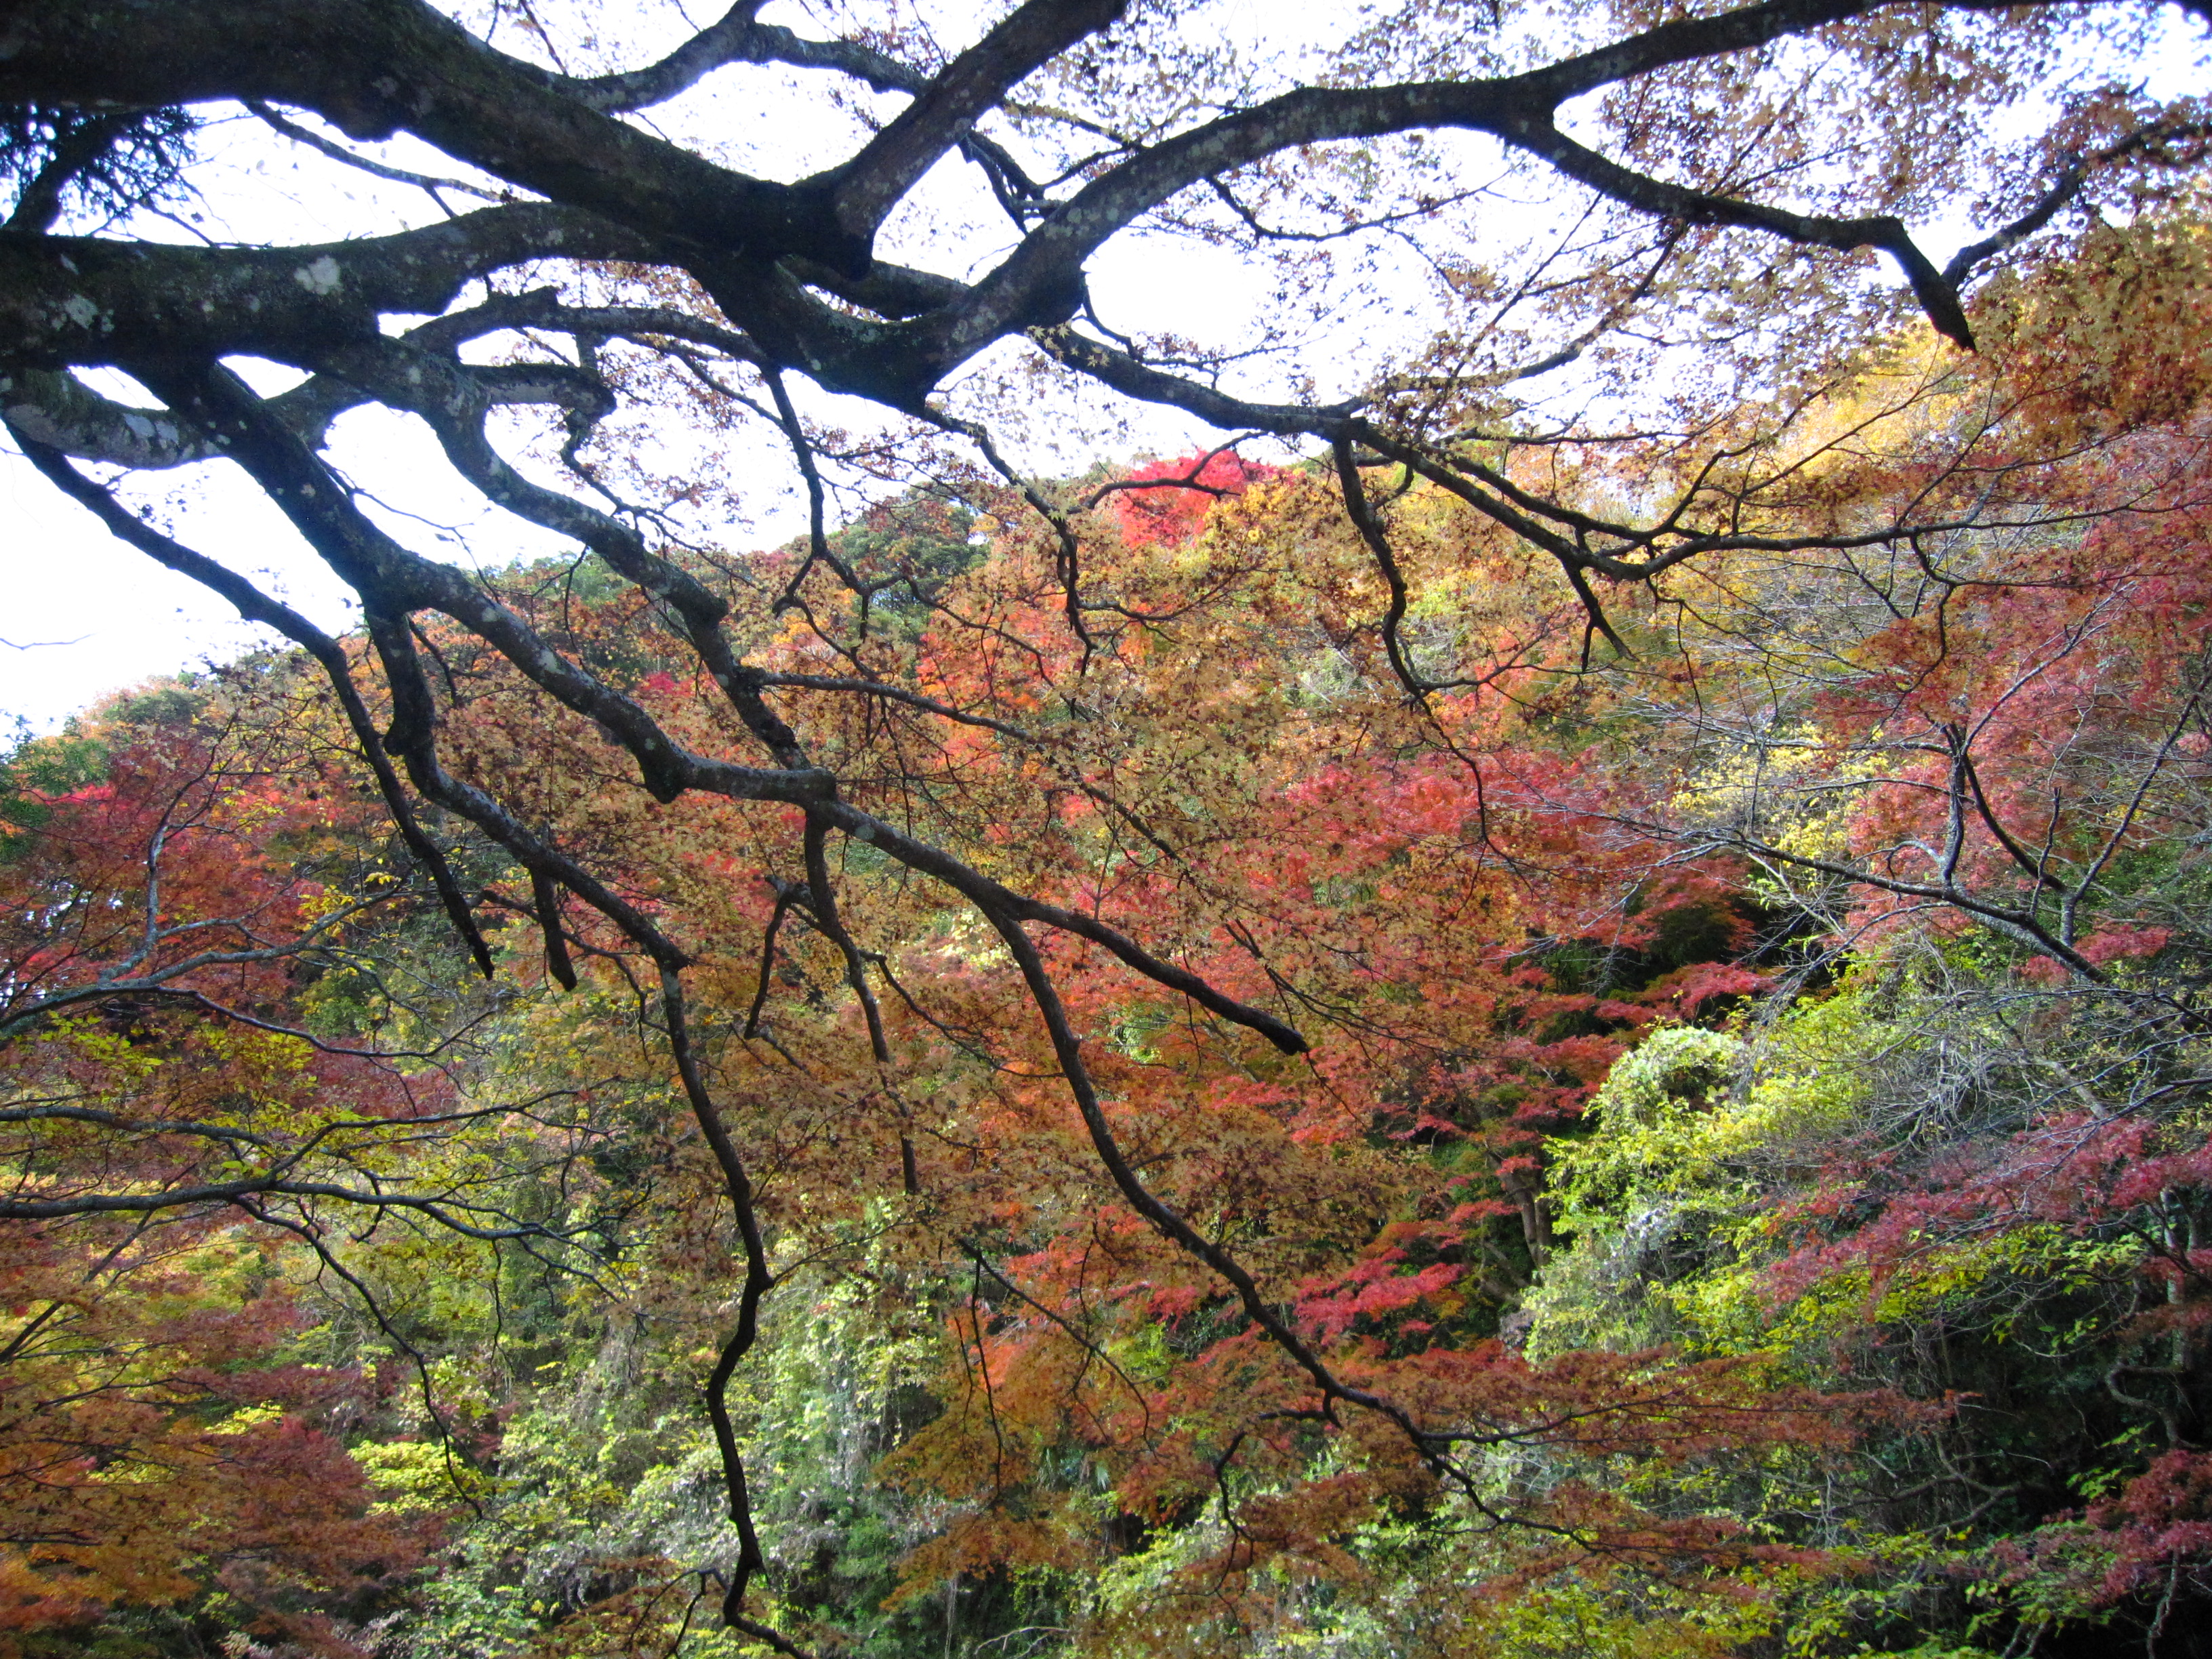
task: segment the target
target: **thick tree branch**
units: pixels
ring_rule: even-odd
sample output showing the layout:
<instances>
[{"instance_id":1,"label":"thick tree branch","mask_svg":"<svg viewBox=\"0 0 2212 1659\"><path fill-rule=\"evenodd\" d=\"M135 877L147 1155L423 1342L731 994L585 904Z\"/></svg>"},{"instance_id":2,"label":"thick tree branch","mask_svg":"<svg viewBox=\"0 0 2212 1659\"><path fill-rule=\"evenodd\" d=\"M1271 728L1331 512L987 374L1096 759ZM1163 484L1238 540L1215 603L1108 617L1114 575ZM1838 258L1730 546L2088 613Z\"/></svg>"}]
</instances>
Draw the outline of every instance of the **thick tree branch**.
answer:
<instances>
[{"instance_id":1,"label":"thick tree branch","mask_svg":"<svg viewBox=\"0 0 2212 1659\"><path fill-rule=\"evenodd\" d=\"M1889 253L1901 269L1933 327L1965 349L1974 349L1972 335L1954 287L1911 240L1903 222L1889 215L1847 219L1799 213L1673 184L1626 168L1559 133L1547 112L1542 117L1513 120L1492 129L1506 140L1546 160L1565 175L1607 197L1657 216L1694 224L1729 225L1760 230L1792 243L1844 251L1871 247Z\"/></svg>"},{"instance_id":2,"label":"thick tree branch","mask_svg":"<svg viewBox=\"0 0 2212 1659\"><path fill-rule=\"evenodd\" d=\"M678 95L720 67L739 63L772 63L832 70L853 77L878 91L921 92L930 82L928 75L863 44L841 40L819 41L804 39L784 27L753 21L764 0L742 0L721 18L656 64L640 70L600 76L568 79L558 82L566 93L596 109L613 112L644 108Z\"/></svg>"},{"instance_id":3,"label":"thick tree branch","mask_svg":"<svg viewBox=\"0 0 2212 1659\"><path fill-rule=\"evenodd\" d=\"M1663 217L1745 225L1800 244L1839 248L1880 247L1897 258L1937 328L1964 344L1970 339L1954 290L1893 218L1836 219L1798 214L1689 190L1620 167L1569 140L1553 125L1555 111L1570 98L1656 70L1719 55L1881 9L1881 0L1779 0L1711 17L1662 25L1608 47L1521 76L1470 82L1426 82L1368 88L1302 88L1168 138L1107 172L1064 204L976 287L975 296L935 324L931 352L949 368L1012 329L1052 324L1084 262L1106 240L1182 190L1297 146L1439 127L1486 131L1537 155L1604 196ZM1989 9L1984 0L1961 0L1960 9Z\"/></svg>"},{"instance_id":4,"label":"thick tree branch","mask_svg":"<svg viewBox=\"0 0 2212 1659\"><path fill-rule=\"evenodd\" d=\"M133 356L258 356L301 366L337 343L379 338L380 317L394 313L436 314L447 309L465 283L510 266L548 258L607 259L648 258L651 250L638 236L592 214L550 204L493 208L390 236L289 247L191 247L69 237L0 238L0 334L8 366L58 368L71 365L118 365Z\"/></svg>"},{"instance_id":5,"label":"thick tree branch","mask_svg":"<svg viewBox=\"0 0 2212 1659\"><path fill-rule=\"evenodd\" d=\"M2021 214L1987 236L1961 249L1945 266L1942 276L1954 289L1963 285L1980 264L2012 249L2041 229L2078 198L2095 173L2118 161L2179 142L2203 145L2209 133L2202 124L2160 121L2088 155L2069 154L2051 185Z\"/></svg>"},{"instance_id":6,"label":"thick tree branch","mask_svg":"<svg viewBox=\"0 0 2212 1659\"><path fill-rule=\"evenodd\" d=\"M939 158L960 142L980 117L998 105L1012 86L1071 46L1114 22L1126 8L1128 0L1024 0L1023 3L934 77L915 100L854 157L817 181L831 185L839 225L854 238L871 238L892 208Z\"/></svg>"},{"instance_id":7,"label":"thick tree branch","mask_svg":"<svg viewBox=\"0 0 2212 1659\"><path fill-rule=\"evenodd\" d=\"M1385 580L1390 598L1381 627L1387 656L1394 673L1411 699L1423 702L1431 689L1415 673L1405 654L1400 630L1408 605L1408 589L1380 520L1368 499L1355 464L1349 436L1340 435L1332 446L1333 457L1347 514L1372 555Z\"/></svg>"},{"instance_id":8,"label":"thick tree branch","mask_svg":"<svg viewBox=\"0 0 2212 1659\"><path fill-rule=\"evenodd\" d=\"M53 99L64 89L69 102L161 106L231 98L310 108L354 138L380 139L406 131L494 176L652 234L768 261L796 252L859 273L867 264L866 241L842 232L822 191L758 179L729 170L618 120L564 91L561 78L493 50L422 0L237 0L213 10L191 0L150 0L118 11L9 1L0 17L10 50L0 58L0 99Z\"/></svg>"},{"instance_id":9,"label":"thick tree branch","mask_svg":"<svg viewBox=\"0 0 2212 1659\"><path fill-rule=\"evenodd\" d=\"M678 95L720 67L754 57L755 18L764 0L738 0L720 19L693 36L656 63L638 70L562 82L562 90L599 112L613 113L644 108Z\"/></svg>"},{"instance_id":10,"label":"thick tree branch","mask_svg":"<svg viewBox=\"0 0 2212 1659\"><path fill-rule=\"evenodd\" d=\"M831 785L827 775L801 768L771 770L743 767L693 752L673 742L636 701L614 690L550 646L523 618L483 592L459 572L407 551L362 515L336 475L267 413L245 386L226 370L195 372L157 363L140 366L139 378L224 444L225 453L244 466L369 610L395 617L414 609L436 609L484 637L527 678L563 705L604 726L636 759L647 789L665 801L693 787L738 799L775 799L798 804L820 797Z\"/></svg>"},{"instance_id":11,"label":"thick tree branch","mask_svg":"<svg viewBox=\"0 0 2212 1659\"><path fill-rule=\"evenodd\" d=\"M166 410L131 407L105 397L70 375L56 370L26 369L0 377L0 415L13 429L80 460L121 465L137 471L160 470L221 458L222 450L195 428L181 424ZM468 386L470 401L489 406L545 404L575 410L603 410L605 391L565 364L465 365L448 364L448 378ZM321 374L265 402L270 412L310 447L319 447L337 416L372 400L371 391L341 376Z\"/></svg>"},{"instance_id":12,"label":"thick tree branch","mask_svg":"<svg viewBox=\"0 0 2212 1659\"><path fill-rule=\"evenodd\" d=\"M11 434L34 465L59 489L94 514L110 532L172 570L197 580L231 603L246 619L270 627L309 653L325 672L362 753L376 778L379 792L410 854L430 873L449 921L487 979L493 973L491 955L441 848L424 832L378 737L354 679L350 659L342 646L295 611L268 596L221 563L182 545L133 517L106 491L77 472L62 453L11 426Z\"/></svg>"}]
</instances>

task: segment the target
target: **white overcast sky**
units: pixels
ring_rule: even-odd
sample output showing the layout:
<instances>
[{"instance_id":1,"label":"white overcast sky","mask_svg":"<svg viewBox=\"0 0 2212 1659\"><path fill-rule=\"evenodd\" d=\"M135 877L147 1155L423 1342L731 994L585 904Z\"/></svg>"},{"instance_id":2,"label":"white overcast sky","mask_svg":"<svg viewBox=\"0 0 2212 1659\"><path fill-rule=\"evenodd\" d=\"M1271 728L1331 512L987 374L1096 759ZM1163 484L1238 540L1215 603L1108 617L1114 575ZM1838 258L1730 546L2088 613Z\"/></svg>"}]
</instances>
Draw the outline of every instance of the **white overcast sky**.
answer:
<instances>
[{"instance_id":1,"label":"white overcast sky","mask_svg":"<svg viewBox=\"0 0 2212 1659\"><path fill-rule=\"evenodd\" d=\"M87 511L58 495L0 439L0 751L15 718L43 732L111 691L234 655L272 636L240 621L222 600L112 540ZM219 241L307 243L398 229L426 220L424 196L315 157L242 117L210 129L194 173L204 234ZM215 463L137 477L125 485L131 500L158 505L179 539L257 578L325 627L343 629L353 619L342 587L235 468ZM420 424L377 410L351 412L333 433L333 454L372 491L380 479L402 480L407 519L380 514L386 527L421 550L495 565L558 544L487 505L454 478ZM1209 309L1228 322L1255 303L1257 279L1229 255L1186 251L1170 266L1157 246L1137 242L1109 249L1097 264L1101 290L1116 294L1116 323L1137 332L1169 325L1192 331ZM680 118L730 119L758 133L745 157L771 176L799 177L844 153L854 129L826 111L811 128L803 118L819 103L803 95L721 106L693 98L687 110L653 112L663 130L681 139ZM763 453L752 523L739 529L746 545L774 545L804 529L804 510L787 462ZM670 4L636 0L635 62L648 61L674 41L682 20ZM381 161L443 176L470 175L428 148L404 141L354 148ZM1201 428L1169 416L1133 437L1143 447L1182 449ZM183 228L142 216L128 230L156 240L191 240ZM800 4L770 6L765 18L818 33ZM141 404L155 401L119 376L89 375L97 386ZM1273 9L1249 0L1233 7L1261 36ZM871 416L855 405L847 420Z\"/></svg>"},{"instance_id":2,"label":"white overcast sky","mask_svg":"<svg viewBox=\"0 0 2212 1659\"><path fill-rule=\"evenodd\" d=\"M11 716L44 732L108 692L237 653L265 638L204 590L112 541L82 508L61 497L0 444L0 751ZM206 159L195 168L206 236L244 242L314 242L423 222L425 198L314 157L242 117L210 130ZM333 434L333 454L371 491L387 480L411 517L378 514L389 530L421 550L490 565L555 548L551 539L490 508L453 476L419 423L378 410L348 415ZM352 620L339 586L236 470L217 462L137 480L133 499L157 505L183 540L263 581L325 626L341 629ZM1093 263L1093 291L1117 327L1231 340L1265 296L1267 278L1228 252L1131 235L1109 245ZM749 130L754 163L770 176L797 177L843 153L853 128L823 110L815 126L793 113L820 108L794 70L793 97L716 100L698 95L654 116L679 141L684 121L712 120L722 136ZM1334 36L1359 0L1289 4L1230 0L1213 15L1264 51L1297 52L1301 41ZM763 453L750 523L735 528L734 545L775 545L804 526L787 462ZM635 5L635 59L646 62L674 40L683 19L668 0L607 0L601 19L610 38L625 4ZM2203 82L2202 35L2179 21L2150 71L2167 96ZM1121 450L1185 451L1204 435L1198 425L1161 414L1117 436ZM1089 434L1046 422L1032 436L1027 463L1042 471L1081 465ZM369 150L386 161L449 176L465 172L409 140ZM1347 318L1343 349L1370 356L1392 317ZM781 0L765 14L806 33L820 33L799 0ZM129 228L157 240L186 240L184 228L147 219ZM1933 228L1928 243L1940 262L1966 228ZM980 189L956 165L941 170L940 189ZM959 250L980 266L1004 250L979 245ZM102 387L149 402L116 376Z\"/></svg>"}]
</instances>

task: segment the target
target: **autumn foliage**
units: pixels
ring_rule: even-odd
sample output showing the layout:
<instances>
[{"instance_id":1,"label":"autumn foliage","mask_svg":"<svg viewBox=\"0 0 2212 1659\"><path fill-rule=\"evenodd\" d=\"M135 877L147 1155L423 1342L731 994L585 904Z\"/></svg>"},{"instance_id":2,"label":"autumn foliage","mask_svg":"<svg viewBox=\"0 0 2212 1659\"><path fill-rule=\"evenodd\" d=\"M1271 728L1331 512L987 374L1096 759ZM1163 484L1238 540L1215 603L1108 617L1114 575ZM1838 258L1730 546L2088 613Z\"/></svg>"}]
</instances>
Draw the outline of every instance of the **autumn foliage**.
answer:
<instances>
[{"instance_id":1,"label":"autumn foliage","mask_svg":"<svg viewBox=\"0 0 2212 1659\"><path fill-rule=\"evenodd\" d=\"M1437 476L1377 448L1256 460L1205 450L1060 484L1045 509L981 472L885 496L820 543L670 564L723 597L749 664L836 791L781 800L655 787L615 726L556 695L481 625L426 611L401 638L334 642L368 699L356 712L297 655L272 654L108 709L14 757L0 872L0 1639L40 1652L165 1611L240 1653L1000 1652L1455 1655L2023 1652L2097 1628L2147 1644L2212 1609L2205 848L2212 844L2206 237L2180 210L2106 228L1978 304L1979 356L1904 328L1813 390L1734 410L1696 464L1605 438L1470 440L1468 465L1599 524L1629 497L1727 526L1693 561L1599 587ZM553 561L497 574L498 626L558 641L670 745L718 757L754 731L669 595ZM445 700L437 787L412 738L404 661L434 661ZM358 741L363 723L427 795L410 841Z\"/></svg>"},{"instance_id":2,"label":"autumn foliage","mask_svg":"<svg viewBox=\"0 0 2212 1659\"><path fill-rule=\"evenodd\" d=\"M346 1450L340 1426L356 1417L364 1380L357 1368L304 1364L294 1346L313 1315L301 1302L289 1233L255 1224L260 1176L300 1172L301 1139L331 1138L333 1102L353 1117L394 1109L383 1067L325 1055L270 1027L297 1014L301 967L354 906L332 889L330 848L355 807L342 776L295 747L297 733L250 729L244 719L179 720L174 693L101 737L18 751L10 779L20 830L2 857L9 1077L3 1145L9 1171L0 1371L0 1627L12 1643L27 1632L85 1630L117 1607L164 1608L219 1589L248 1629L340 1652L343 1616L418 1562L428 1534L378 1513L378 1496Z\"/></svg>"}]
</instances>

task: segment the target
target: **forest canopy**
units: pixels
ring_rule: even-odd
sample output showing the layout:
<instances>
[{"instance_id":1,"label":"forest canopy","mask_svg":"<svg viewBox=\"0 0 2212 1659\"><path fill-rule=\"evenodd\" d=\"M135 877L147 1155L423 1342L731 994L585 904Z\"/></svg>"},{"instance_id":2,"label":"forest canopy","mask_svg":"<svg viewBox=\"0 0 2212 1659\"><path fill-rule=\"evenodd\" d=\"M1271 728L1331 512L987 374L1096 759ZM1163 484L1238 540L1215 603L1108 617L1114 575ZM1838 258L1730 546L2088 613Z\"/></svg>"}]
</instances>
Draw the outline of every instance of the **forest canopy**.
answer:
<instances>
[{"instance_id":1,"label":"forest canopy","mask_svg":"<svg viewBox=\"0 0 2212 1659\"><path fill-rule=\"evenodd\" d=\"M2212 250L2203 101L2157 96L2156 58L2203 54L2203 18L2136 4L1378 5L1269 27L1224 0L734 7L702 28L672 5L398 0L0 3L0 420L40 485L265 629L265 649L117 696L0 764L0 1647L27 1656L1125 1655L1569 1656L2189 1654L2212 1619ZM320 626L193 484L240 479L356 606ZM299 234L316 190L362 212ZM787 494L804 533L757 535Z\"/></svg>"}]
</instances>

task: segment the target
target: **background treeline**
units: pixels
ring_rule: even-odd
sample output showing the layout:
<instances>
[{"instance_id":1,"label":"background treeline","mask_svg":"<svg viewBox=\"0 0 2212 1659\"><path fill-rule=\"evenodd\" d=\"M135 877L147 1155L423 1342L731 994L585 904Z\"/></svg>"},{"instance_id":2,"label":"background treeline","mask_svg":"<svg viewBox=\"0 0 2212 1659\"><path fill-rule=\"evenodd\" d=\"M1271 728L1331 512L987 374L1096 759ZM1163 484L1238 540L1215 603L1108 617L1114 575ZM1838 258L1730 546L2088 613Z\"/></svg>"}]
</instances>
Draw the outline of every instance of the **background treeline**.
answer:
<instances>
[{"instance_id":1,"label":"background treeline","mask_svg":"<svg viewBox=\"0 0 2212 1659\"><path fill-rule=\"evenodd\" d=\"M646 795L620 751L467 632L416 619L448 714L446 762L598 869L689 955L691 1050L750 1167L775 1284L728 1395L776 1621L823 1653L1571 1656L2192 1653L2212 1615L2209 971L2212 966L2207 231L2175 207L1984 294L1972 359L1911 335L1700 440L1697 477L1501 434L1473 463L1601 506L1726 490L1735 540L1591 611L1553 560L1382 456L1358 467L1401 581L1346 518L1339 467L1194 455L1058 487L1095 599L1066 627L1065 542L1014 498L916 489L807 552L694 560L852 798L1019 891L1101 919L1312 1040L1291 1054L1064 937L1042 947L1127 1164L1250 1273L1304 1349L1406 1418L1328 1398L1208 1265L1161 1236L1108 1183L1006 942L860 838L793 855L797 808ZM6 760L0 904L0 1640L24 1654L509 1656L754 1651L711 1615L742 1548L702 1389L741 1316L724 1178L674 1079L652 963L461 823L423 816L497 969L479 973L309 663L274 654L121 699ZM662 607L585 565L502 574L506 603L702 753L741 741Z\"/></svg>"}]
</instances>

